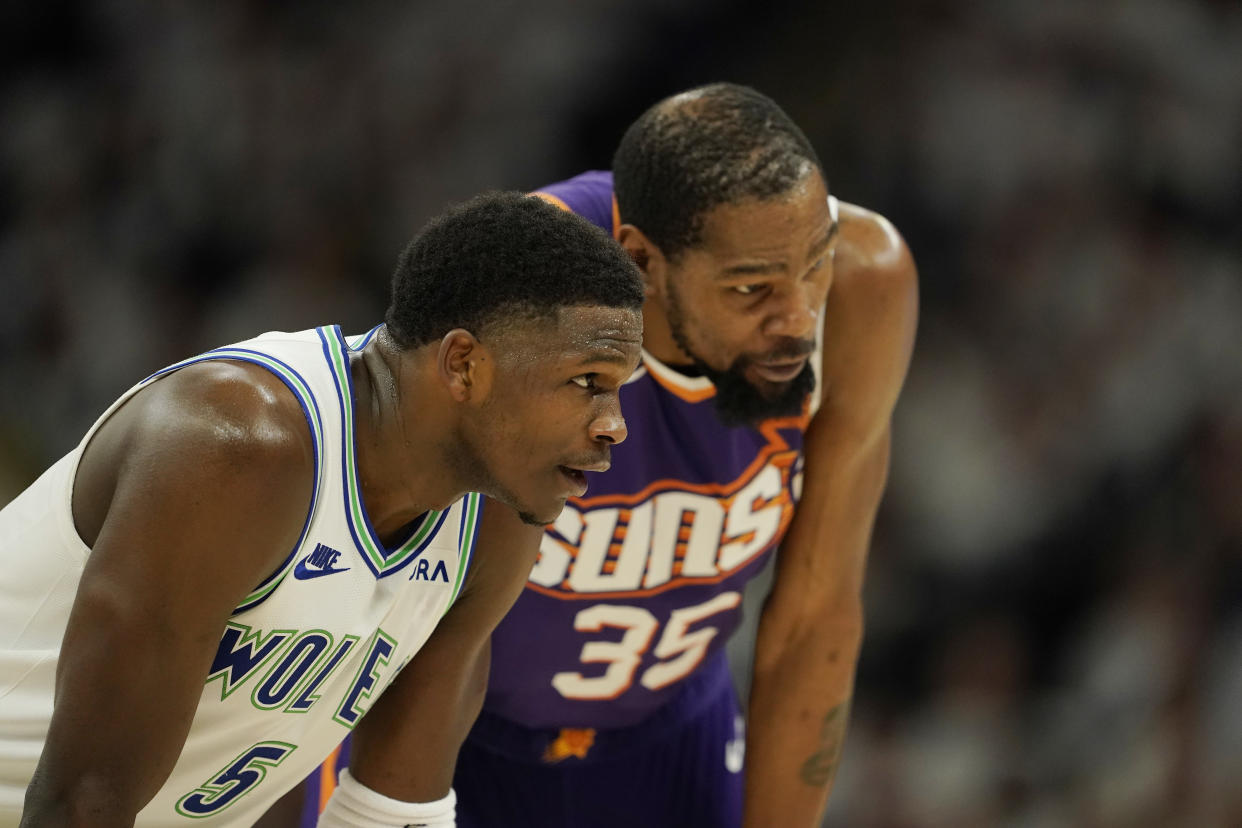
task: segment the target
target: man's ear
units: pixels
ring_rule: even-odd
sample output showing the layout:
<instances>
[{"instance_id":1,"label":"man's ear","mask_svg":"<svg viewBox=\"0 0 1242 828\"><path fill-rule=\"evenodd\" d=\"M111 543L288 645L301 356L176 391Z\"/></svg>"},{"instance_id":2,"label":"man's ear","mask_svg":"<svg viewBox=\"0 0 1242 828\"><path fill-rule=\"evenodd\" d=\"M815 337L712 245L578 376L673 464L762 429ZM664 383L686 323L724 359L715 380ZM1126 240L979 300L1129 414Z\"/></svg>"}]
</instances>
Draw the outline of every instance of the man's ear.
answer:
<instances>
[{"instance_id":1,"label":"man's ear","mask_svg":"<svg viewBox=\"0 0 1242 828\"><path fill-rule=\"evenodd\" d=\"M442 337L437 354L437 374L453 399L459 402L480 402L489 395L494 369L494 361L488 349L470 332L457 327Z\"/></svg>"},{"instance_id":2,"label":"man's ear","mask_svg":"<svg viewBox=\"0 0 1242 828\"><path fill-rule=\"evenodd\" d=\"M623 224L617 230L616 237L618 241L642 271L646 295L663 294L667 275L667 260L660 248L636 226L629 224Z\"/></svg>"}]
</instances>

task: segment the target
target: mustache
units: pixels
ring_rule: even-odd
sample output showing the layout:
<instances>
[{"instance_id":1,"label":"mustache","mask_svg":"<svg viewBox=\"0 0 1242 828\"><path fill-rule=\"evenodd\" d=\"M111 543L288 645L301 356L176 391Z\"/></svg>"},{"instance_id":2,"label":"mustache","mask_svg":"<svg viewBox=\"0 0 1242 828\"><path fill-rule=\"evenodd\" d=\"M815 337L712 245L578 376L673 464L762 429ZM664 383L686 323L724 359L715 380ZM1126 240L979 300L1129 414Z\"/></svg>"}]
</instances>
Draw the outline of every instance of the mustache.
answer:
<instances>
[{"instance_id":1,"label":"mustache","mask_svg":"<svg viewBox=\"0 0 1242 828\"><path fill-rule=\"evenodd\" d=\"M771 361L794 360L810 355L815 350L815 341L788 338L781 341L775 348L765 353L754 355L746 355L745 360L752 362L766 362Z\"/></svg>"}]
</instances>

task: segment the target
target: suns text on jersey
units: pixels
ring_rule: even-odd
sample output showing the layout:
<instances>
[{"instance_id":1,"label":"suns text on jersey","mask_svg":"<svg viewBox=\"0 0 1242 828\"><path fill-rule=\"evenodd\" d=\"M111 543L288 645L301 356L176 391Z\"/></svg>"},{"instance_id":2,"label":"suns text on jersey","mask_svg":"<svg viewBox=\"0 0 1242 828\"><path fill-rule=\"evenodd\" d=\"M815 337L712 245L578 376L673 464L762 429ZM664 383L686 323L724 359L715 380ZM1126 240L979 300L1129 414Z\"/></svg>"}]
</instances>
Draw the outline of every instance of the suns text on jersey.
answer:
<instances>
[{"instance_id":1,"label":"suns text on jersey","mask_svg":"<svg viewBox=\"0 0 1242 828\"><path fill-rule=\"evenodd\" d=\"M717 581L744 566L777 542L791 521L801 482L800 453L792 449L771 454L766 461L723 494L708 493L670 484L635 506L627 506L620 496L612 506L607 497L592 499L592 508L582 509L568 504L542 540L539 558L528 580L528 587L559 598L579 594L601 597L636 593L651 594L690 582Z\"/></svg>"}]
</instances>

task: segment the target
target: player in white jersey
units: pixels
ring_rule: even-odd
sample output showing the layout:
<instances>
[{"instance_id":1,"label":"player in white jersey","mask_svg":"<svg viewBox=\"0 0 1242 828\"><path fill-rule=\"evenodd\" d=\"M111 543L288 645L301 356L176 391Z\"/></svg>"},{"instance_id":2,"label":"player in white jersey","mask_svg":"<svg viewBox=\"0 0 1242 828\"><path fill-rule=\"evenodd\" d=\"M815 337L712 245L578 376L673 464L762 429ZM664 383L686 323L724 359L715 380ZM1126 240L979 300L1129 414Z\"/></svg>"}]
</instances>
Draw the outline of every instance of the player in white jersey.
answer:
<instances>
[{"instance_id":1,"label":"player in white jersey","mask_svg":"<svg viewBox=\"0 0 1242 828\"><path fill-rule=\"evenodd\" d=\"M582 470L606 468L610 446L626 436L616 392L640 358L642 288L637 271L620 247L586 222L528 196L494 193L453 209L424 229L400 258L385 324L350 344L335 327L261 337L181 362L141 382L110 407L74 449L0 512L0 825L250 825L353 730L353 803L388 807L400 822L452 823L451 776L458 746L481 704L490 632L519 592L537 552L541 526L586 487ZM479 495L501 501L484 509Z\"/></svg>"}]
</instances>

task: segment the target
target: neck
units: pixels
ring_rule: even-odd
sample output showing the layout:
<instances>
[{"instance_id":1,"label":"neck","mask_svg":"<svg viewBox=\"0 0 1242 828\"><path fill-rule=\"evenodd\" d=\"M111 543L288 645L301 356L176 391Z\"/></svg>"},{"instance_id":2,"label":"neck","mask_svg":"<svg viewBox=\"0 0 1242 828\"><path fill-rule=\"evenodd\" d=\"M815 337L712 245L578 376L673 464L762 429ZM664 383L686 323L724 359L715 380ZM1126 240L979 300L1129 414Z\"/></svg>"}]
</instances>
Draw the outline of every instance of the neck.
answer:
<instances>
[{"instance_id":1,"label":"neck","mask_svg":"<svg viewBox=\"0 0 1242 828\"><path fill-rule=\"evenodd\" d=\"M360 492L366 512L382 541L394 541L406 525L428 510L446 508L466 490L456 482L451 466L438 447L445 444L446 426L442 417L435 416L434 403L416 408L400 401L411 399L432 400L436 390L424 378L423 370L411 362L418 358L418 350L401 350L382 329L362 351L351 356L350 369L354 385L355 450Z\"/></svg>"}]
</instances>

